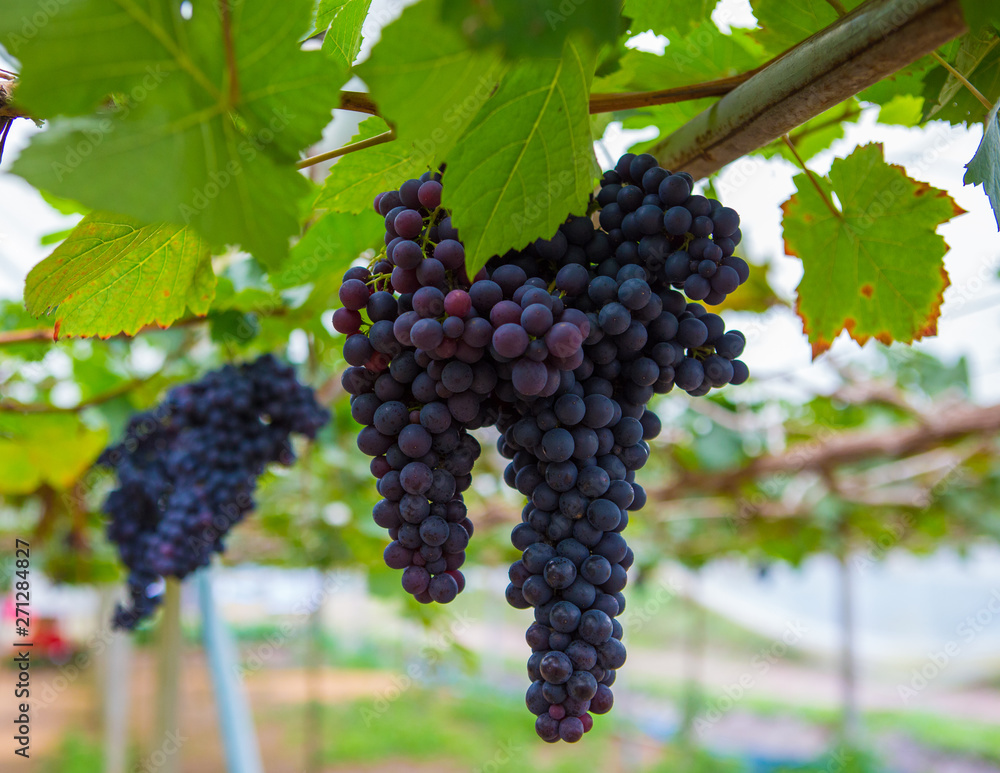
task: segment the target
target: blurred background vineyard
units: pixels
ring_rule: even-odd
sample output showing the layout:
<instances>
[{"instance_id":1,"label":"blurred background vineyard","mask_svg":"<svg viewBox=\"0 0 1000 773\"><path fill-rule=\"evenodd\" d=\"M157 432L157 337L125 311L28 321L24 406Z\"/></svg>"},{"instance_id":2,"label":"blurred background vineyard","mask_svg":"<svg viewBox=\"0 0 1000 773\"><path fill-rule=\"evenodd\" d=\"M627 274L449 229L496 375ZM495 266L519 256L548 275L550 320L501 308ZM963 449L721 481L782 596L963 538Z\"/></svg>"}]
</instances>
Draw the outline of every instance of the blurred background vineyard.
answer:
<instances>
[{"instance_id":1,"label":"blurred background vineyard","mask_svg":"<svg viewBox=\"0 0 1000 773\"><path fill-rule=\"evenodd\" d=\"M992 213L982 192L962 187L962 166L974 153L981 130L936 122L918 130L919 111L903 98L880 107L853 99L793 134L800 152L818 172L862 142L885 141L887 159L948 192L969 213L939 230L953 248L945 260L951 278L936 338L911 347L844 341L814 363L792 304L802 265L783 254L778 206L791 192L795 167L774 147L735 163L711 181L718 197L742 213L746 255L756 271L725 307L726 323L746 332L750 383L700 400L673 393L653 402L665 428L639 477L650 503L628 526L635 556L622 620L630 656L615 685L616 707L579 746L555 748L537 742L524 704L527 614L506 607L507 565L518 557L507 539L522 505L504 485L494 434L485 431L468 505L477 530L469 550L468 591L444 609L420 607L399 590L397 574L382 565L383 531L369 520L376 493L338 377L345 366L329 320L337 266L310 288L278 295L244 253L217 261L218 290L209 318L128 339L50 341L19 301L24 277L80 217L71 204L42 197L16 177L0 176L0 331L8 331L0 346L0 544L32 543L32 606L45 665L36 663L33 759L45 773L153 771L176 745L184 773L208 773L225 769L195 583L183 587L180 631L174 638L155 620L130 639L111 632L108 621L124 577L104 533L100 507L112 479L91 465L133 413L155 404L166 390L220 364L274 350L294 363L335 415L315 444L298 446L299 463L262 478L258 511L232 534L225 558L211 573L218 613L237 638L237 670L252 707L266 770L272 773L335 771L619 771L640 772L888 771L903 773L1000 771L1000 327L998 258ZM602 164L636 143L648 142L705 107L694 103L594 118ZM179 659L180 727L176 740L156 734L164 675ZM724 1L715 10L722 31L754 24L745 3ZM343 145L354 134L357 119L338 113L321 150ZM0 562L3 626L12 625L10 548ZM20 126L6 144L4 171L35 130ZM649 87L624 81L628 68L595 90ZM9 695L15 672L0 668L0 695ZM662 43L649 34L635 45L662 54ZM371 18L384 24L390 3L375 3ZM759 63L737 58L734 71Z\"/></svg>"}]
</instances>

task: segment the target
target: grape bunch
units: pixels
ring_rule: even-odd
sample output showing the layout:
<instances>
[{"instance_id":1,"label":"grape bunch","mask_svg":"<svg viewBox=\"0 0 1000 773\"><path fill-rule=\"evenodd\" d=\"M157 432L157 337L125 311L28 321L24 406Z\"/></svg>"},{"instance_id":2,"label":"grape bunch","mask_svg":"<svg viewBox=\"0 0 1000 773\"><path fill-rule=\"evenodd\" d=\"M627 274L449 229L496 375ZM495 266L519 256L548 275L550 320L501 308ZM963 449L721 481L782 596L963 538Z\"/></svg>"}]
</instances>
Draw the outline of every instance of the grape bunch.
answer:
<instances>
[{"instance_id":1,"label":"grape bunch","mask_svg":"<svg viewBox=\"0 0 1000 773\"><path fill-rule=\"evenodd\" d=\"M376 198L374 208L386 218L385 253L370 269L359 267L348 269L338 295L344 307L334 312L333 326L345 335L344 356L350 366L341 381L351 396L352 417L362 426L357 447L372 458L371 467L381 499L373 510L373 519L392 539L383 556L388 567L402 570L402 587L420 602L450 603L466 585L461 568L473 528L461 495L471 484L471 470L482 448L468 431L494 422L491 397L498 376L486 356L494 331L488 317L492 300L468 280L464 270L465 254L447 215L440 208L441 176L428 173Z\"/></svg>"},{"instance_id":2,"label":"grape bunch","mask_svg":"<svg viewBox=\"0 0 1000 773\"><path fill-rule=\"evenodd\" d=\"M123 441L105 449L98 463L115 469L119 486L109 493L103 509L111 517L106 529L128 571L130 607L117 606L114 627L131 630L154 611L162 599L149 593L159 577L183 577L210 562L213 553L223 551L226 534L254 508L255 483L270 462L291 465L296 458L289 442L291 432L313 438L329 418L328 412L317 404L312 389L297 382L293 368L266 354L252 363L239 366L227 365L195 382L173 388L159 407L131 417Z\"/></svg>"},{"instance_id":3,"label":"grape bunch","mask_svg":"<svg viewBox=\"0 0 1000 773\"><path fill-rule=\"evenodd\" d=\"M740 359L746 339L695 300L717 305L747 278L747 265L733 253L741 237L737 213L693 192L691 177L662 170L651 156L627 154L604 177L595 203L601 228L588 216L570 216L552 237L492 258L474 278L467 275L463 246L447 212L441 208L441 175L429 173L375 199L375 207L386 219L386 250L368 267L352 267L346 274L333 324L345 336L344 355L351 366L342 379L361 429L357 445L369 456L382 498L372 514L393 540L384 553L388 566L403 569L402 586L420 601L451 601L464 584L459 570L473 528L462 499L480 446L468 431L491 425L499 430L498 450L508 461L504 482L527 498L510 540L522 556L510 566L506 599L514 608L534 610L534 622L527 631L529 688L525 699L544 741L578 741L613 704L611 688L626 656L619 616L626 607L624 592L634 555L621 533L647 499L635 476L649 458L649 442L661 432L660 419L646 407L654 396L679 388L696 397L750 375Z\"/></svg>"}]
</instances>

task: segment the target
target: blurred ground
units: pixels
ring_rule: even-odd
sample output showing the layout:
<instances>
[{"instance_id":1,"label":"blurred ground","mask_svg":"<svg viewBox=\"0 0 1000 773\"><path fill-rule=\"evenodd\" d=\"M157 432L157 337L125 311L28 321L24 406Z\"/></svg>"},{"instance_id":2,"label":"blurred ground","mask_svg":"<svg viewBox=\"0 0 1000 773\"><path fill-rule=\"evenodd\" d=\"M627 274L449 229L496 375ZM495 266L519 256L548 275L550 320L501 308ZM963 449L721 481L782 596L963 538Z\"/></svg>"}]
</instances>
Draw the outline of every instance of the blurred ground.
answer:
<instances>
[{"instance_id":1,"label":"blurred ground","mask_svg":"<svg viewBox=\"0 0 1000 773\"><path fill-rule=\"evenodd\" d=\"M495 748L503 751L505 733L516 733L519 753L547 760L530 769L558 770L567 754L596 753L607 771L659 770L679 714L675 697L638 690L644 680L650 687L683 656L675 651L634 651L616 691L617 707L611 716L598 718L597 731L568 753L530 741L531 722L516 693L520 676L512 673L491 685L457 676L452 668L428 676L426 684L409 688L396 672L328 667L315 674L288 664L298 656L293 647L276 653L266 667L248 673L245 684L254 710L266 770L270 773L302 773L306 768L302 732L307 702L311 696L323 701L327 771L365 771L370 772L483 770ZM818 709L795 710L794 705L815 694L808 689L831 678L805 663L776 663L758 698L775 702L771 709L744 705L723 712L696 738L719 757L701 768L671 767L671 771L747 770L727 767L726 757L738 757L765 766L780 760L807 760L821 755L833 742L832 718ZM67 736L87 738L92 747L101 739L95 670L86 671L33 718L33 758L48 771L67 771ZM192 644L184 650L180 691L183 773L215 773L225 770L209 674L201 650ZM983 773L1000 771L1000 748L993 759L938 746L912 729L889 729L872 713L873 746L894 773ZM140 750L151 739L155 711L157 662L154 651L147 646L134 653L131 706L132 737L138 740L135 758L142 771ZM997 718L998 692L984 687L936 697L935 708L979 724ZM713 653L701 664L709 686L704 697L711 708L716 688L738 673L740 663ZM59 685L59 670L40 668L32 673L35 685ZM0 671L0 694L10 694L13 672ZM495 770L520 770L513 759L493 761ZM400 753L412 735L421 746L410 754ZM453 722L473 721L469 727L452 727ZM394 736L402 748L393 748L387 734ZM471 742L472 749L460 748L463 737ZM773 765L752 770L779 770ZM419 759L429 752L434 759Z\"/></svg>"}]
</instances>

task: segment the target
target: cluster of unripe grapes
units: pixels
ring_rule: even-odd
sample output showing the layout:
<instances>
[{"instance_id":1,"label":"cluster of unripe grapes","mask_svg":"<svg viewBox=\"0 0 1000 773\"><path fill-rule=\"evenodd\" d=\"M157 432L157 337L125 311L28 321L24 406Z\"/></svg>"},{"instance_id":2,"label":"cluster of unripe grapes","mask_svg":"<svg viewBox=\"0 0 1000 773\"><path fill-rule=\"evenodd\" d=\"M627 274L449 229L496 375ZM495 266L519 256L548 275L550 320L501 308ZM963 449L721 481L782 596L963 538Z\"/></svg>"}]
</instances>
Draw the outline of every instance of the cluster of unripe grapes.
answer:
<instances>
[{"instance_id":1,"label":"cluster of unripe grapes","mask_svg":"<svg viewBox=\"0 0 1000 773\"><path fill-rule=\"evenodd\" d=\"M634 476L649 458L649 441L660 432L660 420L647 406L653 396L679 388L695 396L749 377L740 357L746 339L694 300L716 305L748 278L748 266L733 253L741 238L738 214L715 201L693 193L691 176L661 169L652 156L627 154L604 176L595 202L600 228L587 216L570 217L551 238L494 258L473 278L466 273L464 247L441 201L441 175L428 173L374 199L375 210L386 218L385 250L368 267L352 267L345 276L333 325L346 336L343 353L350 366L343 378L360 430L357 445L369 456L381 499L372 515L392 539L384 554L388 566L403 570L402 586L420 602L451 602L466 584L460 570L473 529L463 500L480 447L469 431L492 425L500 431L498 449L509 461L503 479L528 499L510 539L523 556L511 565L507 601L516 608L533 608L535 621L527 631L529 687L526 698L541 739L576 742L612 704L611 684L626 655L618 616L625 608L624 590L634 555L622 536L630 515L644 506L647 495Z\"/></svg>"}]
</instances>

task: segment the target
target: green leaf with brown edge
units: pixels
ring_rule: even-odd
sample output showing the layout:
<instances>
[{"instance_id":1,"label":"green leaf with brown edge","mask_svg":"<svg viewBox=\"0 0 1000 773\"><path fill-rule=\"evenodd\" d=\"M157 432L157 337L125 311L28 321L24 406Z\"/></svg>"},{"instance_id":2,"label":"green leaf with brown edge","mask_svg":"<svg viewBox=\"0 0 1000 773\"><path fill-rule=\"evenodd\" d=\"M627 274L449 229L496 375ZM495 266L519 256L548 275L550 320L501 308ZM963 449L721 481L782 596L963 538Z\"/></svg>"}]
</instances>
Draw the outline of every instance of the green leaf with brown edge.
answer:
<instances>
[{"instance_id":1,"label":"green leaf with brown edge","mask_svg":"<svg viewBox=\"0 0 1000 773\"><path fill-rule=\"evenodd\" d=\"M94 462L107 444L108 436L106 429L90 429L74 414L28 414L2 413L0 417L0 467L4 474L0 476L0 494L22 495L31 493L46 483L59 491L71 487Z\"/></svg>"},{"instance_id":2,"label":"green leaf with brown edge","mask_svg":"<svg viewBox=\"0 0 1000 773\"><path fill-rule=\"evenodd\" d=\"M490 257L523 247L538 238L550 238L568 215L584 213L598 173L590 129L588 103L595 56L586 43L569 38L559 59L525 59L513 66L495 95L488 101L447 158L442 205L451 210L453 221L465 243L467 272L473 277Z\"/></svg>"},{"instance_id":3,"label":"green leaf with brown edge","mask_svg":"<svg viewBox=\"0 0 1000 773\"><path fill-rule=\"evenodd\" d=\"M408 178L418 176L429 168L410 145L395 140L349 154L341 158L332 166L314 206L319 209L327 209L338 212L358 213L371 209L375 195L381 192L397 189L400 184ZM374 116L363 121L351 143L367 139L388 131L389 127L382 118Z\"/></svg>"},{"instance_id":4,"label":"green leaf with brown edge","mask_svg":"<svg viewBox=\"0 0 1000 773\"><path fill-rule=\"evenodd\" d=\"M997 115L1000 101L993 108L989 115L981 142L974 157L966 166L967 170L963 180L965 184L982 185L988 197L1000 230L1000 128L998 124Z\"/></svg>"},{"instance_id":5,"label":"green leaf with brown edge","mask_svg":"<svg viewBox=\"0 0 1000 773\"><path fill-rule=\"evenodd\" d=\"M887 343L897 341L908 343L936 333L943 293L949 282L942 260L949 247L936 231L937 226L964 212L946 192L908 177L903 168L885 163L881 145L872 144L857 148L848 158L834 160L828 178L802 173L794 179L798 191L782 205L785 252L802 260L804 273L798 288L796 308L812 347L814 358L826 350L844 329L861 345L871 338ZM841 209L834 211L833 193L841 201ZM812 182L822 188L829 207Z\"/></svg>"},{"instance_id":6,"label":"green leaf with brown edge","mask_svg":"<svg viewBox=\"0 0 1000 773\"><path fill-rule=\"evenodd\" d=\"M56 335L106 338L121 333L132 335L144 326L153 323L165 328L185 314L186 307L199 316L207 313L216 292L209 245L191 229L175 225L145 225L125 216L98 212L86 216L55 251L32 269L26 280L25 299L28 311L33 315L56 314Z\"/></svg>"}]
</instances>

